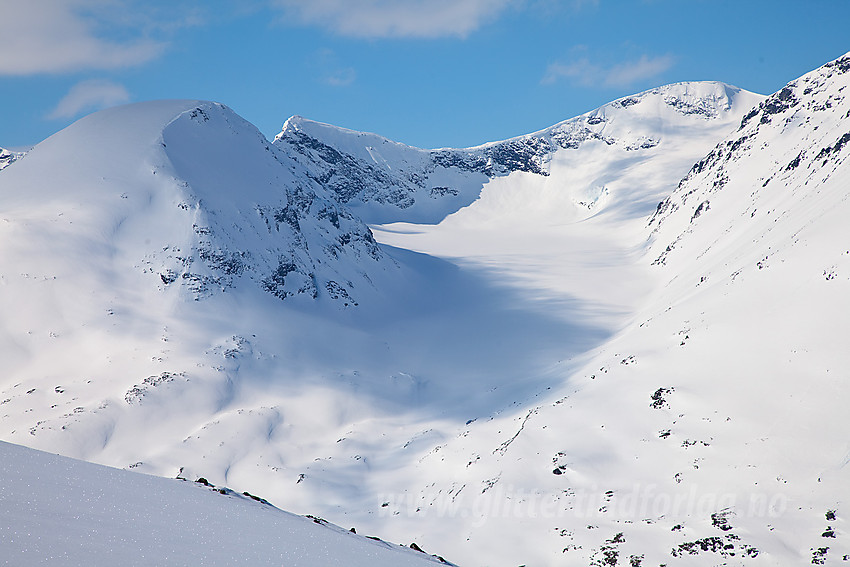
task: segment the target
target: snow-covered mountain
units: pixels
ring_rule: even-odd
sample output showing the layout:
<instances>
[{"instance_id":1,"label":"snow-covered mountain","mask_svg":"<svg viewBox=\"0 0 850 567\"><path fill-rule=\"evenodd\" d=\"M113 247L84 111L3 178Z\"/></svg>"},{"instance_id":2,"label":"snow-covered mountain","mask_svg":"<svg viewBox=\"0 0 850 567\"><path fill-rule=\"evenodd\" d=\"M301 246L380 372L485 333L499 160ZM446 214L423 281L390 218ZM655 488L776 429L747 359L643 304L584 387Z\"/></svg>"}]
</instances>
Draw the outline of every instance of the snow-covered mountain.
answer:
<instances>
[{"instance_id":1,"label":"snow-covered mountain","mask_svg":"<svg viewBox=\"0 0 850 567\"><path fill-rule=\"evenodd\" d=\"M349 293L355 286L371 287L369 270L392 270L392 262L386 259L375 243L369 230L346 210L339 207L290 162L282 158L254 127L220 104L194 102L156 102L92 115L38 145L17 168L4 174L2 190L9 229L21 234L32 233L38 239L56 237L79 254L85 251L94 269L106 268L120 273L103 277L122 277L127 272L148 274L145 288L180 287L196 299L231 288L240 280L249 280L281 299L301 295L314 298L322 296L350 303ZM91 229L102 232L92 238ZM34 254L36 263L44 258Z\"/></svg>"},{"instance_id":2,"label":"snow-covered mountain","mask_svg":"<svg viewBox=\"0 0 850 567\"><path fill-rule=\"evenodd\" d=\"M799 79L747 112L738 128L700 160L642 224L648 246L633 261L653 268L653 288L638 303L627 325L598 348L545 397L519 410L467 425L404 475L418 480L393 483L388 500L400 532L426 534L452 549L489 547L493 564L511 564L668 565L685 564L762 565L838 564L850 557L845 526L850 483L846 370L850 365L847 348L848 277L847 189L850 185L850 102L845 93L850 82L850 55Z\"/></svg>"},{"instance_id":3,"label":"snow-covered mountain","mask_svg":"<svg viewBox=\"0 0 850 567\"><path fill-rule=\"evenodd\" d=\"M578 358L621 328L649 286L642 269L633 267L634 242L617 240L617 230L634 231L657 201L759 97L717 84L680 85L642 96L606 127L623 132L646 131L643 120L661 113L654 126L656 146L641 149L595 139L548 156L548 175L520 170L473 177L476 202L433 227L393 224L376 229L383 239L435 237L451 252L410 241L378 249L367 230L317 181L316 166L291 150L271 146L249 125L220 105L187 101L136 104L92 115L37 146L0 180L5 235L2 241L5 322L2 339L10 371L0 388L0 425L5 439L103 463L171 477L181 474L261 494L287 509L348 521L348 512L369 530L385 525L382 493L394 485L376 473L408 468L469 421L515 411L568 377ZM715 112L682 114L659 93L673 90L716 102ZM275 294L269 283L284 263L297 268L280 276L291 292L319 282L297 295ZM614 284L625 269L635 281L627 290ZM459 179L468 173L453 166L442 175ZM330 281L345 286L335 297Z\"/></svg>"},{"instance_id":4,"label":"snow-covered mountain","mask_svg":"<svg viewBox=\"0 0 850 567\"><path fill-rule=\"evenodd\" d=\"M8 370L0 379L0 438L106 464L164 476L198 477L268 498L277 506L408 542L467 565L578 564L600 565L783 564L841 561L848 552L843 529L847 491L846 405L842 270L848 141L847 56L765 98L719 83L682 83L631 96L535 134L469 149L422 150L299 118L290 119L273 144L220 104L179 101L134 105L94 114L49 139L0 176L0 309L0 345Z\"/></svg>"},{"instance_id":5,"label":"snow-covered mountain","mask_svg":"<svg viewBox=\"0 0 850 567\"><path fill-rule=\"evenodd\" d=\"M112 469L0 442L0 531L0 557L6 566L93 566L280 565L310 567L324 567L328 565L375 566L423 566L446 563L437 557L353 533L318 518L300 517L278 510L257 496L211 485L204 478L196 482L160 478Z\"/></svg>"},{"instance_id":6,"label":"snow-covered mountain","mask_svg":"<svg viewBox=\"0 0 850 567\"><path fill-rule=\"evenodd\" d=\"M397 222L434 223L478 199L483 184L494 178L508 177L517 171L552 178L551 183L563 185L567 173L558 170L564 156L584 156L590 148L606 147L602 154L615 156L619 166L625 167L649 155L653 156L675 150L686 138L692 152L695 139L709 140L709 146L726 133L742 112L760 100L759 96L722 83L705 82L674 84L620 99L593 111L532 134L467 149L424 150L404 145L373 134L352 131L296 117L289 118L273 143L304 165L312 177L369 223ZM597 193L573 196L582 206L593 209L599 199L608 197L604 186L583 188ZM597 166L593 170L610 174L616 171L615 163L606 168Z\"/></svg>"}]
</instances>

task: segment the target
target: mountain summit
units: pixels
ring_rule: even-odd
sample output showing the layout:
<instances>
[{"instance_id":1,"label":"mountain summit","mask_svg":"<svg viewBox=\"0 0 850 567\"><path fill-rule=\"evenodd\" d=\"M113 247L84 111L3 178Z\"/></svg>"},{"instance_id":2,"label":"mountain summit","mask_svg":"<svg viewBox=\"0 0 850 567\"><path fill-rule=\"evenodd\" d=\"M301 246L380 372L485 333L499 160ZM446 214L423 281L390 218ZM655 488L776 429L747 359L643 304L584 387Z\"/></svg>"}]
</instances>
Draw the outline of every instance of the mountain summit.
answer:
<instances>
[{"instance_id":1,"label":"mountain summit","mask_svg":"<svg viewBox=\"0 0 850 567\"><path fill-rule=\"evenodd\" d=\"M6 241L6 252L44 263L44 253L30 257L23 248L16 252L11 248L52 237L78 252L86 249L86 272L106 270L100 277L121 279L123 285L163 291L178 287L197 300L249 281L282 300L296 297L323 298L354 306L355 287L372 288L369 271L393 270L393 264L376 245L368 228L324 193L299 167L269 144L255 128L221 104L192 101L141 103L105 111L83 119L35 147L20 166L4 173L0 186L7 212L20 238ZM66 272L81 272L79 263Z\"/></svg>"}]
</instances>

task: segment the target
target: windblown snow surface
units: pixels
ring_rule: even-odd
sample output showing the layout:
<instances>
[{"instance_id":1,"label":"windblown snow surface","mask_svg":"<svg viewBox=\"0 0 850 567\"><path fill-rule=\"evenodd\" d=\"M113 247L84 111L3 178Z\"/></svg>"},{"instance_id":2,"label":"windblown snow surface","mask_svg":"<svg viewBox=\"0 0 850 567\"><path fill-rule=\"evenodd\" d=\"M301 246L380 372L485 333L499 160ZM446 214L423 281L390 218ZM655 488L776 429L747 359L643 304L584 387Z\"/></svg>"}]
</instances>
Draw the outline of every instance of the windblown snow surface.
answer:
<instances>
[{"instance_id":1,"label":"windblown snow surface","mask_svg":"<svg viewBox=\"0 0 850 567\"><path fill-rule=\"evenodd\" d=\"M422 566L442 563L438 558L355 534L316 518L306 518L283 512L257 497L202 483L160 478L100 466L0 442L0 509L3 513L0 528L0 561L11 566L104 565L141 566L190 565L276 565L320 567L331 565L372 566Z\"/></svg>"},{"instance_id":2,"label":"windblown snow surface","mask_svg":"<svg viewBox=\"0 0 850 567\"><path fill-rule=\"evenodd\" d=\"M133 105L92 115L40 144L0 175L0 342L7 370L0 380L0 437L8 441L161 476L197 478L262 496L274 505L421 547L463 565L783 565L841 563L850 552L844 529L848 494L847 319L850 252L847 230L850 57L844 56L766 98L719 83L682 83L627 97L532 135L464 150L424 150L298 118L290 119L272 145L229 109L214 103L178 101Z\"/></svg>"}]
</instances>

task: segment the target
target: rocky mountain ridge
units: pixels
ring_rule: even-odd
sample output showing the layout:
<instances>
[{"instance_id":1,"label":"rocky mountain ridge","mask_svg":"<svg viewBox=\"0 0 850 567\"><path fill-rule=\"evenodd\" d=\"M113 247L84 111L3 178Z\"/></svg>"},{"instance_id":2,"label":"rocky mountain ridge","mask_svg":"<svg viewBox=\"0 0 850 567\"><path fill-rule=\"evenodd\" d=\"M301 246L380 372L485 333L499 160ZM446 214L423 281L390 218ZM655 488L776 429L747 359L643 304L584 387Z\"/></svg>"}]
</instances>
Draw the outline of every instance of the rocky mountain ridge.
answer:
<instances>
[{"instance_id":1,"label":"rocky mountain ridge","mask_svg":"<svg viewBox=\"0 0 850 567\"><path fill-rule=\"evenodd\" d=\"M373 134L351 131L297 117L289 118L273 143L303 165L313 179L370 222L435 222L475 200L488 180L520 171L548 177L553 154L565 150L576 150L591 140L637 152L658 146L664 132L663 123L676 124L675 116L706 121L723 120L735 104L748 106L759 97L722 83L704 82L669 85L617 100L593 111L532 134L470 148L425 150L404 145Z\"/></svg>"},{"instance_id":2,"label":"rocky mountain ridge","mask_svg":"<svg viewBox=\"0 0 850 567\"><path fill-rule=\"evenodd\" d=\"M81 221L105 222L93 212L116 219L116 236L142 237L140 226L134 234L121 229L156 207L137 205L147 194L156 206L168 207L164 215L168 220L153 219L145 230L156 229L158 245L151 247L152 239L120 242L122 248L135 248L134 268L152 276L151 284L163 289L179 285L196 300L231 288L240 280L248 280L280 299L300 296L338 301L340 306L355 306L353 287L373 288L367 273L373 265L377 271L392 270L393 262L384 256L366 226L339 205L275 148L252 126L219 103L142 103L136 108L109 111L86 118L33 149L22 166L4 173L3 188L9 207L23 208L28 198L55 203L59 216L79 219L66 230L82 231ZM136 115L158 112L170 104L175 114L157 131L131 151L147 157L147 177L122 186L102 174L96 159L112 150L106 145L132 126ZM62 184L87 187L80 194L60 194L54 189L61 184L42 179L36 184L26 181L35 169L50 166L48 176L65 178ZM85 134L85 129L98 130L98 137L86 147L83 164L75 164L71 140Z\"/></svg>"},{"instance_id":3,"label":"rocky mountain ridge","mask_svg":"<svg viewBox=\"0 0 850 567\"><path fill-rule=\"evenodd\" d=\"M4 148L0 147L0 170L4 169L19 159L24 156L24 152L13 152Z\"/></svg>"}]
</instances>

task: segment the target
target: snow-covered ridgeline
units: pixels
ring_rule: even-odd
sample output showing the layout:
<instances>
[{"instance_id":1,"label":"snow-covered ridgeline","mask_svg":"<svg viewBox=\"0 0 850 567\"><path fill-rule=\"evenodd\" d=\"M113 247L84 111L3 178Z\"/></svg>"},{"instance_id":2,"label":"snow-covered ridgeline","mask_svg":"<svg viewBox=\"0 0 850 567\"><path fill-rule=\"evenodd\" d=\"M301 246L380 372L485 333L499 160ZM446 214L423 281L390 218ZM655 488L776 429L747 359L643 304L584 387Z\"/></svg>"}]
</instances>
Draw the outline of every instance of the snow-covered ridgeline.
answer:
<instances>
[{"instance_id":1,"label":"snow-covered ridgeline","mask_svg":"<svg viewBox=\"0 0 850 567\"><path fill-rule=\"evenodd\" d=\"M352 131L298 117L289 118L273 143L304 165L310 175L370 223L405 222L434 223L478 198L482 187L490 179L521 171L543 176L550 175L553 156L564 150L576 150L591 141L637 153L664 145L665 138L691 126L701 133L712 129L712 124L719 130L759 100L759 96L722 83L712 82L672 84L618 100L583 115L565 121L535 133L466 149L446 149L425 150L404 145L373 134Z\"/></svg>"},{"instance_id":2,"label":"snow-covered ridgeline","mask_svg":"<svg viewBox=\"0 0 850 567\"><path fill-rule=\"evenodd\" d=\"M284 157L253 127L224 106L216 103L165 101L108 110L83 119L35 147L20 166L6 172L0 187L8 220L17 226L16 231L32 231L41 239L52 233L76 249L99 253L86 258L94 269L132 270L146 274L149 288L181 287L196 299L233 287L240 280L248 280L281 299L294 296L335 299L340 305L355 305L353 287L372 288L368 272L393 270L393 262L383 255L366 226L324 193L297 165ZM36 210L42 218L30 218ZM28 223L15 222L28 217Z\"/></svg>"}]
</instances>

